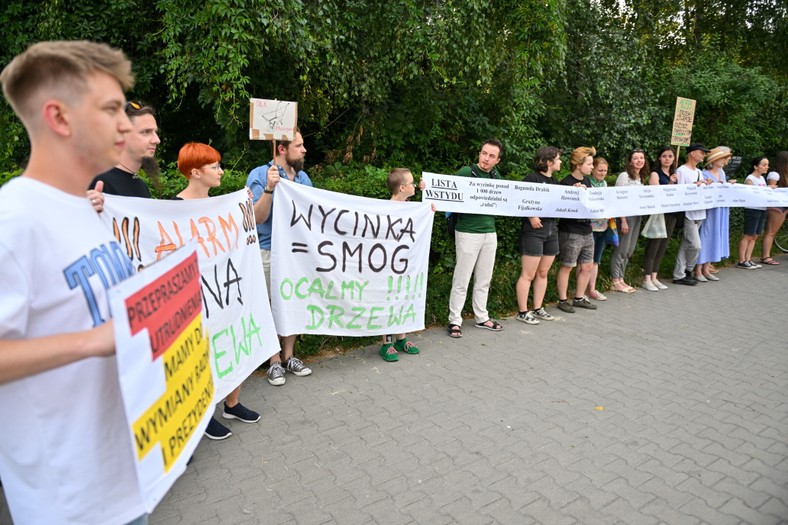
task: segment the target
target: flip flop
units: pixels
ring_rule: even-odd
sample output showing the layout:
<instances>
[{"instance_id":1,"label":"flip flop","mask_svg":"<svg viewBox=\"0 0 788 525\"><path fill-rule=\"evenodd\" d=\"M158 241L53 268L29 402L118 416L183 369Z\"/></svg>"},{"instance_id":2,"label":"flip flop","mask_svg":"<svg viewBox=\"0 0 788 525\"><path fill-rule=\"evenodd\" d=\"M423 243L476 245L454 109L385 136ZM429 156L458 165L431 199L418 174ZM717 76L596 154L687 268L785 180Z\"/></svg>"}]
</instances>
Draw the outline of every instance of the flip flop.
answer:
<instances>
[{"instance_id":1,"label":"flip flop","mask_svg":"<svg viewBox=\"0 0 788 525\"><path fill-rule=\"evenodd\" d=\"M462 332L460 326L455 324L451 324L449 325L448 326L448 335L452 338L461 338L462 336Z\"/></svg>"},{"instance_id":2,"label":"flip flop","mask_svg":"<svg viewBox=\"0 0 788 525\"><path fill-rule=\"evenodd\" d=\"M768 265L780 265L781 263L777 261L775 261L772 257L766 257L768 258L763 258L759 261L763 264Z\"/></svg>"}]
</instances>

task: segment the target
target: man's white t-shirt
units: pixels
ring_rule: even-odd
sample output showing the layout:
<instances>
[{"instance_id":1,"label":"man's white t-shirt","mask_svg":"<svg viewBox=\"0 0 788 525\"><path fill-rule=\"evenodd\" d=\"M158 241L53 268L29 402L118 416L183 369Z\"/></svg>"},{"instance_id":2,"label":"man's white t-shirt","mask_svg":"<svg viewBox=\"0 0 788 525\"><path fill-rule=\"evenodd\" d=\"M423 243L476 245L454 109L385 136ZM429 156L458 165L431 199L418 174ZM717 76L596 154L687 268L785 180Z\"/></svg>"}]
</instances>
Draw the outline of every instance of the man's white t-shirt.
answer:
<instances>
[{"instance_id":1,"label":"man's white t-shirt","mask_svg":"<svg viewBox=\"0 0 788 525\"><path fill-rule=\"evenodd\" d=\"M90 358L0 385L0 477L15 525L35 524L98 525L127 523L145 513L137 481L131 440L120 394L115 356L103 358ZM106 289L134 273L130 261L85 198L72 196L35 180L19 177L6 183L0 190L0 338L6 340L34 338L89 329L109 319Z\"/></svg>"},{"instance_id":2,"label":"man's white t-shirt","mask_svg":"<svg viewBox=\"0 0 788 525\"><path fill-rule=\"evenodd\" d=\"M682 164L676 171L677 179L677 184L694 184L700 180L702 180L702 172L696 168L694 170ZM706 209L701 209L699 210L689 210L685 211L685 218L689 220L704 220L706 217Z\"/></svg>"}]
</instances>

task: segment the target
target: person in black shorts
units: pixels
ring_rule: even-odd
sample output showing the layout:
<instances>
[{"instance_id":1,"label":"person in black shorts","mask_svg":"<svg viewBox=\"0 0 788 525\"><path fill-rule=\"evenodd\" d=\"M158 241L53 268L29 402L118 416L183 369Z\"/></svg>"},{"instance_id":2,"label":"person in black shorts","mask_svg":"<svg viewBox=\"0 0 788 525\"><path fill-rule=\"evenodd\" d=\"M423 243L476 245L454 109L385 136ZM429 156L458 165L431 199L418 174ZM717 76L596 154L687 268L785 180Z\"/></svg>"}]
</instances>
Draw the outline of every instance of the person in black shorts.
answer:
<instances>
[{"instance_id":1,"label":"person in black shorts","mask_svg":"<svg viewBox=\"0 0 788 525\"><path fill-rule=\"evenodd\" d=\"M551 321L555 318L546 312L542 304L547 286L547 278L550 267L559 251L557 223L556 218L523 217L519 240L521 259L521 273L516 285L518 308L517 320L530 324L539 324L540 320ZM536 153L534 161L536 172L526 176L524 182L543 184L558 184L557 180L551 176L561 168L560 150L552 146L546 146L539 149ZM527 305L527 299L533 282L533 310L529 311Z\"/></svg>"}]
</instances>

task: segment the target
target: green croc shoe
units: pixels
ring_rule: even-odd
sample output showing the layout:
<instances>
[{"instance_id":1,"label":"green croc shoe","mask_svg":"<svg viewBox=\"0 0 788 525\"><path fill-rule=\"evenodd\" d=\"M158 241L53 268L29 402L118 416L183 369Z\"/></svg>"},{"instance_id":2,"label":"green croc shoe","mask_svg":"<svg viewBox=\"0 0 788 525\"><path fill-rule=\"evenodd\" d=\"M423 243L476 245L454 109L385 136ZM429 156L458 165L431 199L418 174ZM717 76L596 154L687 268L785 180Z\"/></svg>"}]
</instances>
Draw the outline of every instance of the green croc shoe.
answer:
<instances>
[{"instance_id":1,"label":"green croc shoe","mask_svg":"<svg viewBox=\"0 0 788 525\"><path fill-rule=\"evenodd\" d=\"M396 349L392 343L386 343L381 346L379 353L382 358L387 362L394 362L398 361L399 357Z\"/></svg>"},{"instance_id":2,"label":"green croc shoe","mask_svg":"<svg viewBox=\"0 0 788 525\"><path fill-rule=\"evenodd\" d=\"M394 343L395 349L400 352L404 352L412 355L421 353L420 352L419 348L412 343L406 340L408 338L404 338L400 340L398 340Z\"/></svg>"}]
</instances>

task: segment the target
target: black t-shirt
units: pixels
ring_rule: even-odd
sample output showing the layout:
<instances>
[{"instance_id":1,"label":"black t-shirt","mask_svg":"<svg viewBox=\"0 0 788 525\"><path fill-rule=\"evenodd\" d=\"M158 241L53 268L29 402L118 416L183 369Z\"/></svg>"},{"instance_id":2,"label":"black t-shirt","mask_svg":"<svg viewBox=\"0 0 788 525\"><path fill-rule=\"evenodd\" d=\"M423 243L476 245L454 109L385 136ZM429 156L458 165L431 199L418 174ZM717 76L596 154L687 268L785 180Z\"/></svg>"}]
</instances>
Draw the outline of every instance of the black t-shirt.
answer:
<instances>
[{"instance_id":1,"label":"black t-shirt","mask_svg":"<svg viewBox=\"0 0 788 525\"><path fill-rule=\"evenodd\" d=\"M528 175L523 178L523 182L546 184L552 184L556 185L560 182L553 177L549 177L539 172L535 172ZM535 231L531 224L529 217L523 217L522 222L522 231ZM544 227L547 222L555 222L557 218L550 218L540 217L543 227Z\"/></svg>"},{"instance_id":2,"label":"black t-shirt","mask_svg":"<svg viewBox=\"0 0 788 525\"><path fill-rule=\"evenodd\" d=\"M561 218L558 227L559 231L584 235L590 234L592 232L592 228L590 219ZM589 177L585 176L582 180L577 180L570 174L560 181L561 185L573 186L578 183L582 184L587 188L591 188L592 184Z\"/></svg>"},{"instance_id":3,"label":"black t-shirt","mask_svg":"<svg viewBox=\"0 0 788 525\"><path fill-rule=\"evenodd\" d=\"M113 168L97 176L90 184L89 189L93 189L99 180L104 182L103 192L110 194L122 196L135 197L151 198L151 194L149 189L143 180L139 179L136 175L114 166Z\"/></svg>"}]
</instances>

